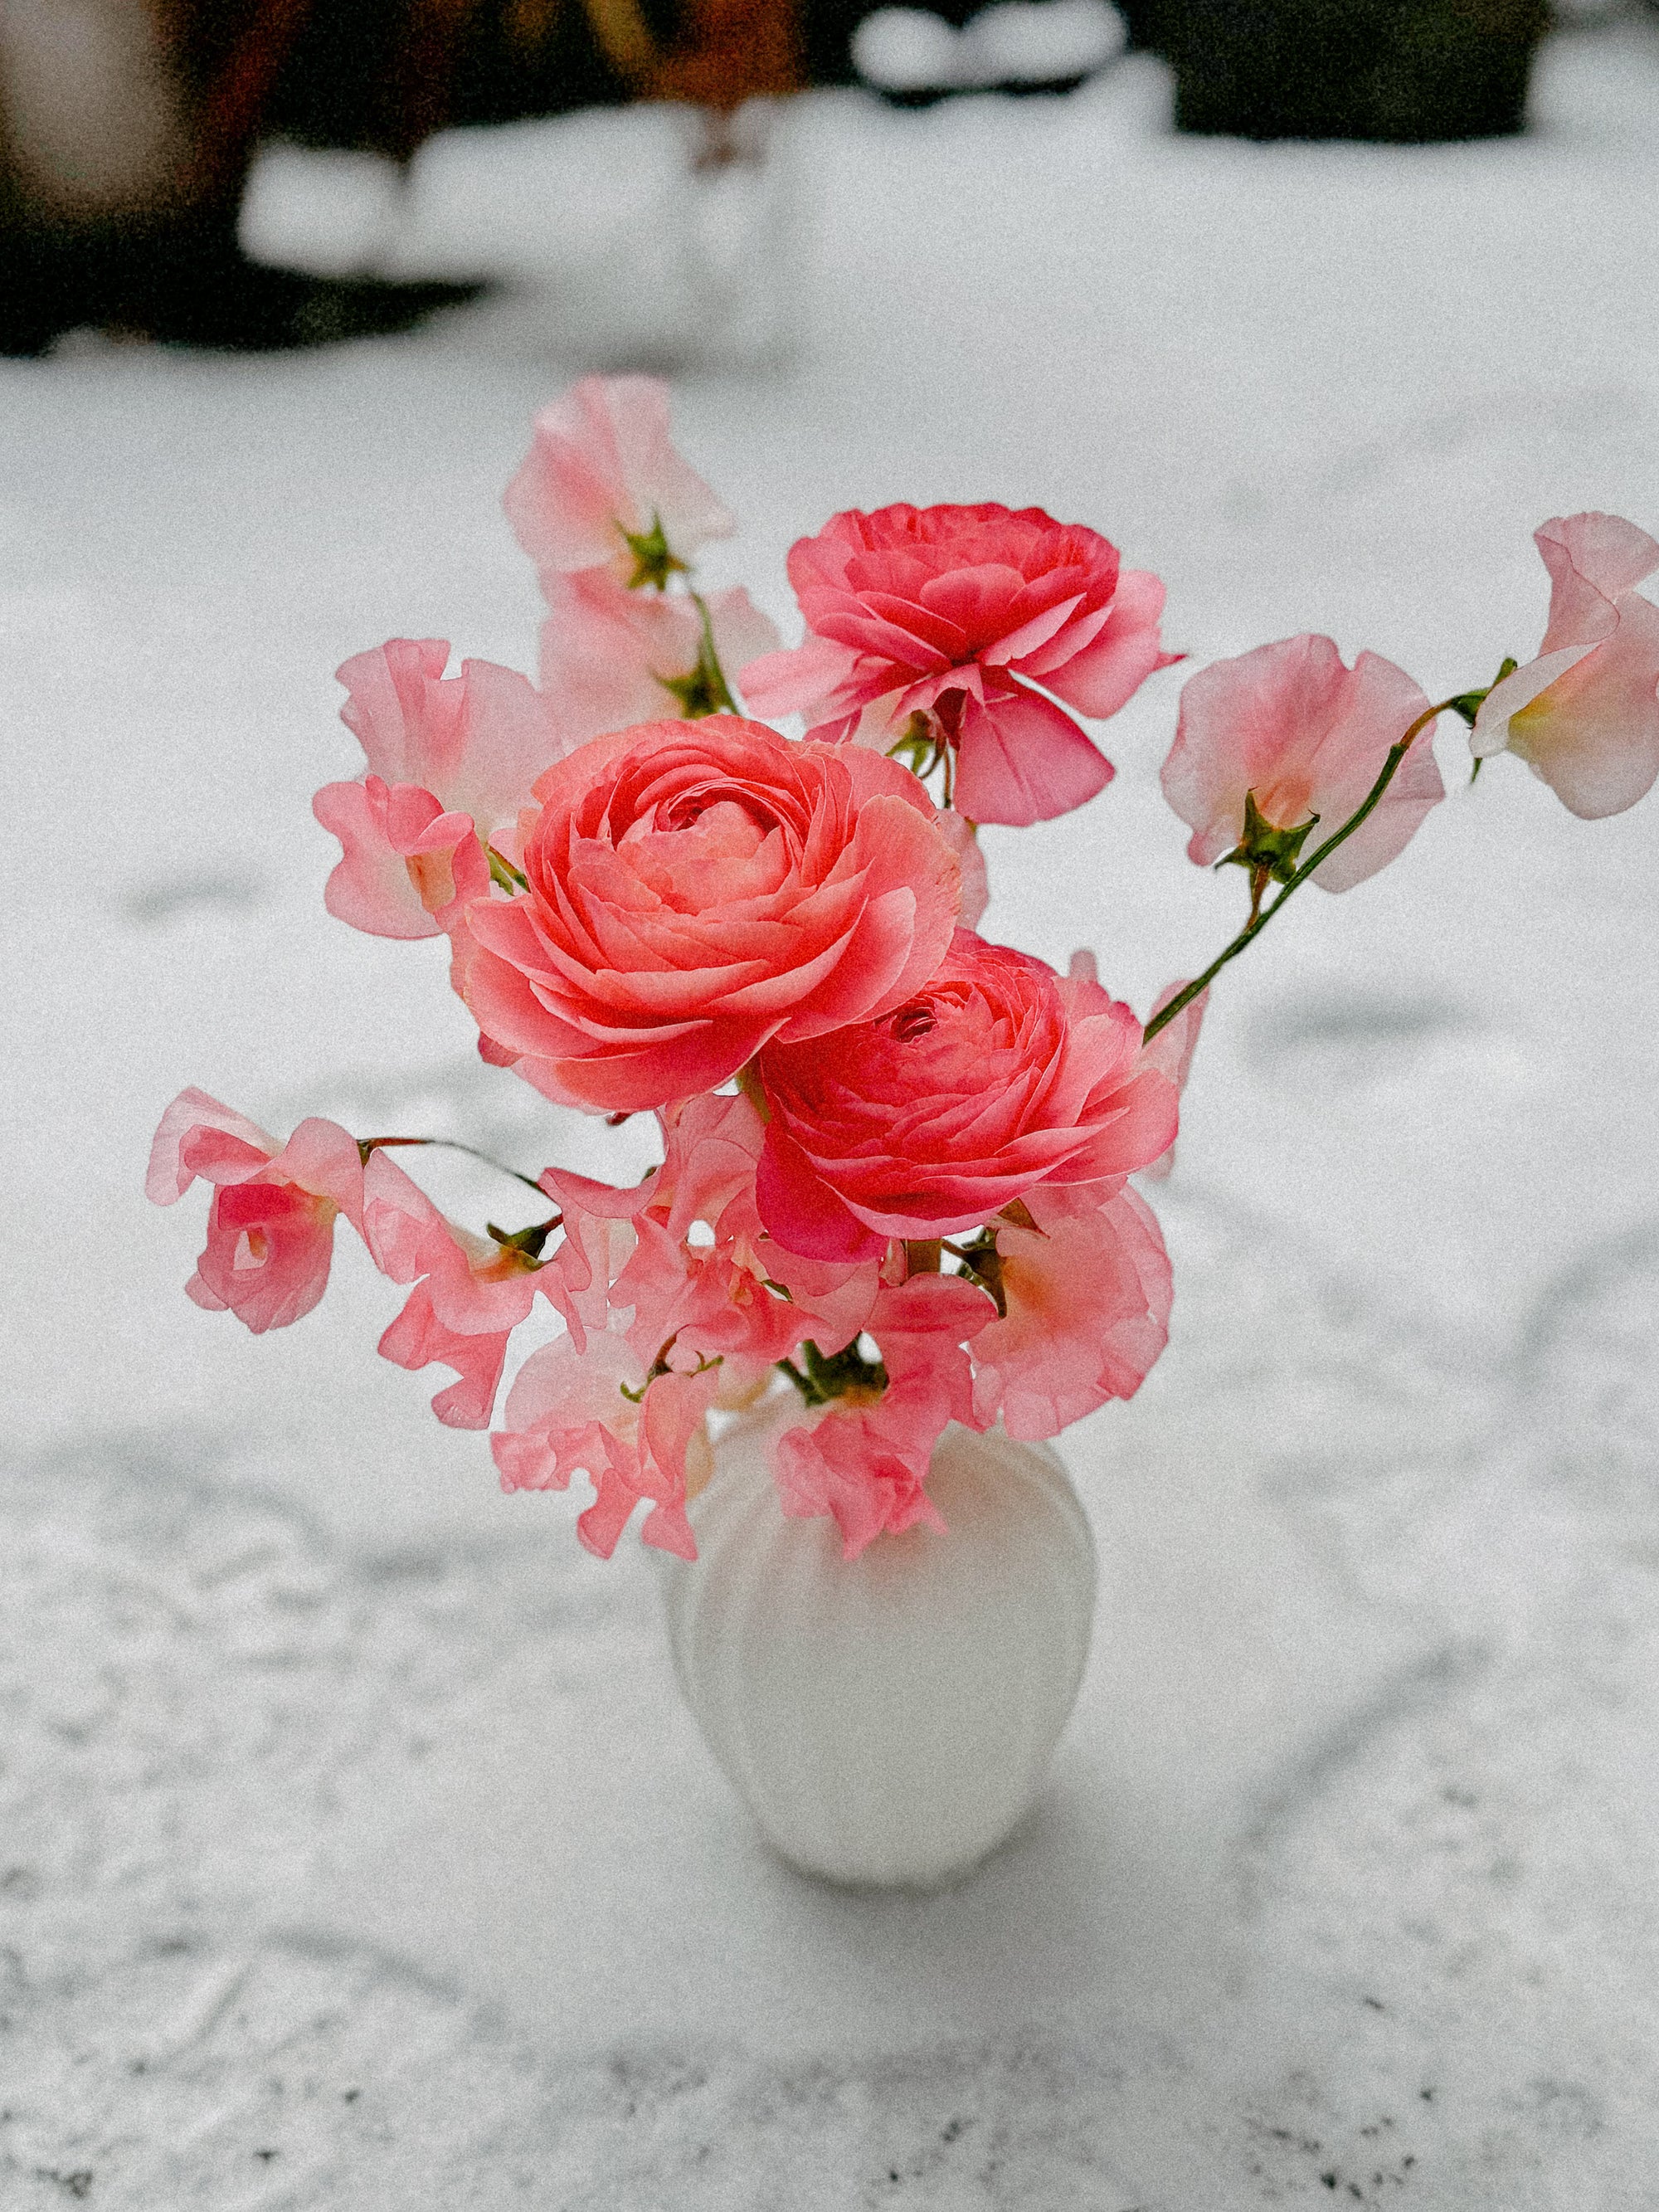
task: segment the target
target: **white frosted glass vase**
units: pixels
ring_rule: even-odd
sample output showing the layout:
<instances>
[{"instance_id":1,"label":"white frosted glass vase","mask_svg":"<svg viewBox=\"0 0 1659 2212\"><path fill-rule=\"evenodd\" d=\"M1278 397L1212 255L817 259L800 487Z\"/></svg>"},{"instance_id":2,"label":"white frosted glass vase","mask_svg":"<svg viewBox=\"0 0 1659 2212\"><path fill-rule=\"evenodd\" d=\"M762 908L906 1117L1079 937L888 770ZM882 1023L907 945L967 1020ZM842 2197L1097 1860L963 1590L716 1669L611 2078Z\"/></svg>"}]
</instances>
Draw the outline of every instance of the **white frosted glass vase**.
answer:
<instances>
[{"instance_id":1,"label":"white frosted glass vase","mask_svg":"<svg viewBox=\"0 0 1659 2212\"><path fill-rule=\"evenodd\" d=\"M714 1475L690 1510L699 1559L665 1559L663 1597L679 1684L713 1753L775 1848L799 1869L842 1883L930 1888L966 1872L1014 1830L1033 1802L1077 1694L1088 1650L1096 1590L1095 1551L1085 1516L1060 1462L1050 1448L950 1427L936 1449L928 1489L948 1527L877 1538L855 1561L845 1561L834 1522L784 1516L768 1467L766 1443L781 1415L770 1406L740 1419L715 1443Z\"/></svg>"}]
</instances>

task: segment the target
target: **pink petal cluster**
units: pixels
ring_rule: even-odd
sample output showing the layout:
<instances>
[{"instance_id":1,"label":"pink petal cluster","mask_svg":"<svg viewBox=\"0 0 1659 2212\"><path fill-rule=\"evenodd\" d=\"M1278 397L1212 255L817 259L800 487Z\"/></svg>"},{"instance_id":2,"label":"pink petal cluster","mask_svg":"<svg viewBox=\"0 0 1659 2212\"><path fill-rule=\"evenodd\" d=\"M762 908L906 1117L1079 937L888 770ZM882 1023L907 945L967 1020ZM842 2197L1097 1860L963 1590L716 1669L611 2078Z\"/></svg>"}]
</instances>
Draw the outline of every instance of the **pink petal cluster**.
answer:
<instances>
[{"instance_id":1,"label":"pink petal cluster","mask_svg":"<svg viewBox=\"0 0 1659 2212\"><path fill-rule=\"evenodd\" d=\"M851 1342L871 1314L880 1286L875 1265L830 1268L776 1249L757 1220L752 1187L763 1137L759 1117L746 1097L703 1096L663 1117L666 1153L661 1168L629 1191L550 1169L542 1180L562 1213L567 1239L551 1266L570 1334L531 1355L508 1395L503 1428L492 1443L505 1487L567 1487L573 1473L586 1472L596 1487L596 1502L579 1523L585 1543L607 1556L638 1502L651 1503L641 1534L647 1543L696 1556L684 1507L702 1452L702 1418L717 1395L751 1393L808 1336L831 1352Z\"/></svg>"},{"instance_id":2,"label":"pink petal cluster","mask_svg":"<svg viewBox=\"0 0 1659 2212\"><path fill-rule=\"evenodd\" d=\"M362 744L368 767L362 781L325 785L313 801L316 818L340 840L343 854L325 886L325 904L335 917L370 933L411 939L455 927L465 901L488 894L489 873L482 844L509 833L538 775L568 748L570 732L556 723L547 702L522 676L488 662L467 661L458 678L444 678L451 647L442 640L396 640L345 662L337 673L349 695L341 716Z\"/></svg>"},{"instance_id":3,"label":"pink petal cluster","mask_svg":"<svg viewBox=\"0 0 1659 2212\"><path fill-rule=\"evenodd\" d=\"M763 1052L758 1068L771 1115L757 1188L762 1217L781 1245L824 1258L854 1258L880 1251L888 1238L933 1239L981 1224L1042 1183L1114 1184L1164 1154L1176 1132L1177 1091L1166 1073L1142 1058L1140 1026L1131 1012L1083 975L1062 978L1036 959L958 929L948 953L927 983L881 1018L795 1044L781 1038Z\"/></svg>"},{"instance_id":4,"label":"pink petal cluster","mask_svg":"<svg viewBox=\"0 0 1659 2212\"><path fill-rule=\"evenodd\" d=\"M1659 609L1634 588L1659 568L1659 543L1633 525L1609 514L1586 513L1545 522L1534 535L1553 586L1548 622L1538 655L1492 689L1480 708L1470 742L1477 758L1507 750L1525 761L1577 816L1591 820L1623 811L1646 793L1659 775Z\"/></svg>"},{"instance_id":5,"label":"pink petal cluster","mask_svg":"<svg viewBox=\"0 0 1659 2212\"><path fill-rule=\"evenodd\" d=\"M146 1193L158 1205L173 1204L199 1176L215 1186L206 1243L186 1293L209 1310L232 1310L254 1334L291 1324L315 1307L325 1287L331 1267L335 1222L342 1212L359 1231L362 1227L363 1170L357 1142L331 1121L307 1119L283 1146L246 1118L196 1088L187 1088L166 1109L152 1146Z\"/></svg>"},{"instance_id":6,"label":"pink petal cluster","mask_svg":"<svg viewBox=\"0 0 1659 2212\"><path fill-rule=\"evenodd\" d=\"M608 568L625 587L637 563L626 540L647 535L658 526L678 562L688 565L705 542L731 534L735 520L671 442L668 386L660 380L644 375L588 376L535 417L531 451L505 492L504 507L517 538L542 573L566 574L592 568Z\"/></svg>"},{"instance_id":7,"label":"pink petal cluster","mask_svg":"<svg viewBox=\"0 0 1659 2212\"><path fill-rule=\"evenodd\" d=\"M1193 829L1188 858L1207 866L1232 853L1244 838L1247 793L1268 826L1288 830L1319 817L1300 857L1305 860L1360 806L1383 768L1389 750L1430 707L1422 690L1399 667L1367 651L1348 669L1330 638L1304 634L1213 664L1189 679L1182 688L1176 738L1161 775L1170 806ZM1381 802L1365 823L1317 868L1311 880L1331 892L1351 889L1395 858L1444 791L1426 730L1401 763Z\"/></svg>"},{"instance_id":8,"label":"pink petal cluster","mask_svg":"<svg viewBox=\"0 0 1659 2212\"><path fill-rule=\"evenodd\" d=\"M971 820L1024 825L1066 813L1101 791L1114 770L1057 700L1091 718L1115 714L1151 672L1170 661L1158 639L1164 586L1149 572L1121 571L1117 550L1092 529L1059 524L1042 511L987 504L843 512L791 550L787 568L809 633L803 647L751 663L739 678L752 708L769 715L804 710L813 738L860 738L884 749L920 714L956 755L956 805Z\"/></svg>"},{"instance_id":9,"label":"pink petal cluster","mask_svg":"<svg viewBox=\"0 0 1659 2212\"><path fill-rule=\"evenodd\" d=\"M783 1510L795 1518L833 1515L842 1534L844 1557L853 1559L881 1533L897 1534L919 1522L940 1529L945 1525L924 1489L933 1448L951 1419L981 1427L974 1414L974 1370L964 1346L994 1318L994 1308L987 1292L960 1277L926 1273L880 1291L867 1330L879 1352L887 1384L878 1394L853 1391L834 1401L815 1421L784 1429L774 1444L775 1473Z\"/></svg>"},{"instance_id":10,"label":"pink petal cluster","mask_svg":"<svg viewBox=\"0 0 1659 2212\"><path fill-rule=\"evenodd\" d=\"M477 948L466 963L462 988L485 1038L550 1097L590 1108L637 1111L720 1085L774 1037L808 1037L890 1010L931 976L947 945L960 904L960 871L925 790L900 764L858 750L790 743L761 724L720 714L693 723L659 723L591 741L537 781L539 809L522 820L523 895L472 905L467 918Z\"/></svg>"}]
</instances>

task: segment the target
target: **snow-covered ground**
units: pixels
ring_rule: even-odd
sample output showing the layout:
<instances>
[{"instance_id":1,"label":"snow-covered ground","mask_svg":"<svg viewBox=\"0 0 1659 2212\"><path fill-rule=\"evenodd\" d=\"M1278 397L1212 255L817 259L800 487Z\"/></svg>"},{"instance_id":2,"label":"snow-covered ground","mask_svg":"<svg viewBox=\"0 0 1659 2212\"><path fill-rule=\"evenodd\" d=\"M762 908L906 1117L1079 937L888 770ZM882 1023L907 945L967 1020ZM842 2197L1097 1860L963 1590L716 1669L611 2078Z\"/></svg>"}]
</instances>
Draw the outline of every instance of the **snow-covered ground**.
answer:
<instances>
[{"instance_id":1,"label":"snow-covered ground","mask_svg":"<svg viewBox=\"0 0 1659 2212\"><path fill-rule=\"evenodd\" d=\"M925 1899L833 1893L773 1863L713 1769L673 1689L647 1559L586 1559L567 1500L499 1495L482 1440L439 1429L422 1385L372 1355L398 1297L345 1250L322 1312L258 1342L184 1301L201 1208L155 1214L138 1193L155 1116L191 1080L280 1127L312 1109L627 1174L627 1145L480 1066L435 952L360 938L325 920L313 787L357 767L330 672L351 650L411 632L528 667L538 601L496 506L536 406L598 355L684 349L688 254L725 222L675 200L676 126L635 116L441 143L394 221L372 175L327 230L292 163L264 175L261 238L349 256L353 220L402 266L514 265L550 285L398 343L240 363L94 345L0 372L0 707L11 775L0 1806L0 2200L228 2212L926 2206L1196 2212L1329 2201L1488 2212L1648 2206L1659 2189L1659 1022L1654 810L1581 825L1512 763L1455 790L1395 868L1340 901L1310 893L1218 991L1161 1212L1179 1271L1175 1339L1142 1395L1067 1437L1108 1571L1092 1670L1036 1824L961 1889ZM783 551L839 506L991 496L1093 522L1170 584L1170 635L1198 661L1307 627L1393 656L1440 696L1534 645L1546 599L1533 525L1586 506L1659 522L1659 40L1632 29L1553 44L1525 143L1393 152L1176 142L1156 68L1135 62L1070 103L968 103L914 118L826 99L785 119L781 204L757 253L780 360L744 368L742 318L678 383L680 440L745 522L715 565L788 620ZM1058 959L1091 941L1113 987L1142 1002L1231 930L1240 884L1191 870L1155 785L1181 677L1166 673L1109 730L1118 782L1061 826L991 835L994 933Z\"/></svg>"}]
</instances>

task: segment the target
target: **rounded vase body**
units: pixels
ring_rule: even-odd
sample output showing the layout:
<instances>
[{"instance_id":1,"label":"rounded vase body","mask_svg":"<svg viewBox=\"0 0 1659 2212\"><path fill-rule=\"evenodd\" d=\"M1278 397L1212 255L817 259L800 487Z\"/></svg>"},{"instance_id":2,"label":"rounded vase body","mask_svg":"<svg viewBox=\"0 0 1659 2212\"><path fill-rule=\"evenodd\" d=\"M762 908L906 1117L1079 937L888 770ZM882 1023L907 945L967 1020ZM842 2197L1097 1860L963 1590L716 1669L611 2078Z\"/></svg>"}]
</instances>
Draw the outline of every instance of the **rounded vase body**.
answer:
<instances>
[{"instance_id":1,"label":"rounded vase body","mask_svg":"<svg viewBox=\"0 0 1659 2212\"><path fill-rule=\"evenodd\" d=\"M696 1563L665 1560L665 1607L679 1684L714 1754L776 1850L799 1869L845 1883L932 1887L968 1870L1008 1835L1031 1806L1076 1697L1086 1659L1096 1590L1095 1553L1086 1519L1059 1459L1049 1448L950 1427L936 1449L927 1488L947 1526L878 1537L849 1562L832 1520L787 1518L772 1481L765 1445L781 1417L771 1409L741 1418L714 1445L714 1474L690 1510L700 1555Z\"/></svg>"}]
</instances>

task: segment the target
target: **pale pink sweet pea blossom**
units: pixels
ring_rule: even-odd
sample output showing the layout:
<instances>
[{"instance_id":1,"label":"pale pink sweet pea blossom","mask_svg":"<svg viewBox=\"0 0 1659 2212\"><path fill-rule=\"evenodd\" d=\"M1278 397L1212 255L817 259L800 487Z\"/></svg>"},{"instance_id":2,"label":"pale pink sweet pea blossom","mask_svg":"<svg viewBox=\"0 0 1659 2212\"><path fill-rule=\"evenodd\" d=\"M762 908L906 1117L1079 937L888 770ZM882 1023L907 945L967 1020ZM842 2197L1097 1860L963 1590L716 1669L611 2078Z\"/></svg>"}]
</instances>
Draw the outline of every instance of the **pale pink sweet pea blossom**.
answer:
<instances>
[{"instance_id":1,"label":"pale pink sweet pea blossom","mask_svg":"<svg viewBox=\"0 0 1659 2212\"><path fill-rule=\"evenodd\" d=\"M1166 1345L1172 1295L1171 1269L1156 1218L1133 1188L1119 1189L1103 1201L1091 1187L1043 1185L1023 1201L1032 1226L998 1223L998 1279L1006 1312L991 1322L973 1339L975 1419L982 1428L1000 1417L1009 1437L1027 1440L1048 1438L1109 1401L1133 1396Z\"/></svg>"},{"instance_id":2,"label":"pale pink sweet pea blossom","mask_svg":"<svg viewBox=\"0 0 1659 2212\"><path fill-rule=\"evenodd\" d=\"M450 1221L384 1151L372 1152L363 1176L363 1235L375 1265L393 1282L415 1285L408 1303L380 1340L380 1355L411 1371L436 1361L454 1367L459 1379L433 1398L433 1410L447 1425L478 1428L489 1423L511 1332L528 1316L538 1290L564 1311L562 1280L525 1252L480 1237Z\"/></svg>"},{"instance_id":3,"label":"pale pink sweet pea blossom","mask_svg":"<svg viewBox=\"0 0 1659 2212\"><path fill-rule=\"evenodd\" d=\"M718 1388L719 1369L697 1374L659 1373L647 1381L647 1370L619 1334L601 1331L580 1353L568 1336L533 1352L508 1390L504 1427L490 1439L503 1490L567 1488L574 1474L586 1473L595 1488L594 1503L578 1518L578 1537L596 1556L609 1558L637 1504L645 1500L650 1508L640 1531L645 1543L693 1560L697 1553L685 1510L688 1494L707 1480L712 1463L704 1419Z\"/></svg>"},{"instance_id":4,"label":"pale pink sweet pea blossom","mask_svg":"<svg viewBox=\"0 0 1659 2212\"><path fill-rule=\"evenodd\" d=\"M539 681L544 693L556 706L562 726L583 738L661 719L687 702L673 687L695 683L702 645L702 617L696 602L689 594L629 590L606 571L594 569L571 575L549 575L542 580L550 611L541 634ZM708 594L706 602L714 646L722 668L729 671L777 647L777 629L740 586Z\"/></svg>"},{"instance_id":5,"label":"pale pink sweet pea blossom","mask_svg":"<svg viewBox=\"0 0 1659 2212\"><path fill-rule=\"evenodd\" d=\"M922 715L934 738L955 752L955 804L969 820L1024 825L1066 813L1103 789L1114 770L1062 705L1096 719L1115 714L1151 672L1176 657L1162 653L1158 628L1165 591L1150 572L1121 571L1116 549L1092 529L1059 524L1037 507L1017 511L989 504L843 512L791 550L787 568L808 630L803 646L744 666L738 680L753 710L769 715L804 711L811 737L859 739L884 750Z\"/></svg>"},{"instance_id":6,"label":"pale pink sweet pea blossom","mask_svg":"<svg viewBox=\"0 0 1659 2212\"><path fill-rule=\"evenodd\" d=\"M1060 977L1039 960L961 931L931 979L891 1013L817 1039L768 1046L757 1065L771 1112L757 1188L761 1216L781 1245L824 1259L878 1255L889 1238L936 1239L983 1223L1042 1182L1102 1183L1121 1179L1155 1161L1174 1139L1177 1118L1176 1087L1162 1068L1142 1060L1140 1024L1086 975Z\"/></svg>"},{"instance_id":7,"label":"pale pink sweet pea blossom","mask_svg":"<svg viewBox=\"0 0 1659 2212\"><path fill-rule=\"evenodd\" d=\"M166 1109L153 1143L145 1189L154 1202L170 1206L200 1176L216 1186L209 1217L207 1243L186 1290L192 1301L210 1310L231 1310L255 1334L296 1322L318 1304L327 1284L336 1220L342 1212L362 1231L363 1169L356 1140L331 1121L309 1117L283 1146L252 1121L198 1089L189 1087Z\"/></svg>"},{"instance_id":8,"label":"pale pink sweet pea blossom","mask_svg":"<svg viewBox=\"0 0 1659 2212\"><path fill-rule=\"evenodd\" d=\"M1659 543L1633 525L1611 514L1587 513L1546 522L1534 535L1552 580L1549 619L1538 656L1491 689L1479 711L1470 741L1477 759L1506 750L1523 759L1574 814L1590 820L1620 812L1644 795L1659 775L1659 608L1633 588L1659 568Z\"/></svg>"},{"instance_id":9,"label":"pale pink sweet pea blossom","mask_svg":"<svg viewBox=\"0 0 1659 2212\"><path fill-rule=\"evenodd\" d=\"M532 448L504 494L505 510L520 543L542 572L567 573L607 567L625 586L636 574L640 559L627 540L648 538L658 526L677 565L689 565L704 542L732 534L735 519L674 448L670 434L669 388L660 379L642 375L587 376L535 417Z\"/></svg>"},{"instance_id":10,"label":"pale pink sweet pea blossom","mask_svg":"<svg viewBox=\"0 0 1659 2212\"><path fill-rule=\"evenodd\" d=\"M511 831L538 775L569 749L574 737L524 677L489 662L466 661L455 679L443 677L451 648L443 640L395 640L343 663L337 676L349 693L341 717L362 744L368 763L364 780L324 786L313 801L313 813L341 842L343 857L331 876L324 896L330 913L368 933L411 939L438 934L446 925L437 918L489 886L483 844Z\"/></svg>"},{"instance_id":11,"label":"pale pink sweet pea blossom","mask_svg":"<svg viewBox=\"0 0 1659 2212\"><path fill-rule=\"evenodd\" d=\"M925 1273L881 1291L867 1324L889 1379L878 1395L854 1391L835 1401L816 1422L786 1427L772 1443L773 1469L784 1512L794 1517L833 1515L842 1536L844 1558L854 1559L879 1534L900 1532L919 1522L940 1529L945 1524L924 1488L933 1448L951 1419L975 1425L972 1370L965 1346L995 1319L995 1306L985 1291L958 1277Z\"/></svg>"},{"instance_id":12,"label":"pale pink sweet pea blossom","mask_svg":"<svg viewBox=\"0 0 1659 2212\"><path fill-rule=\"evenodd\" d=\"M1210 997L1206 988L1143 1044L1143 1059L1159 1069L1175 1084L1178 1097L1183 1096ZM1176 1148L1173 1143L1164 1154L1139 1172L1142 1181L1164 1181L1174 1167ZM1188 987L1188 979L1181 979L1165 987L1155 1000L1147 1025ZM1096 980L1093 954L1080 951L1073 955L1071 971L1075 975L1085 972L1091 981Z\"/></svg>"},{"instance_id":13,"label":"pale pink sweet pea blossom","mask_svg":"<svg viewBox=\"0 0 1659 2212\"><path fill-rule=\"evenodd\" d=\"M1161 773L1164 797L1192 830L1188 854L1198 865L1212 865L1238 848L1245 835L1247 793L1268 828L1290 831L1318 816L1299 856L1304 860L1358 809L1381 773L1389 750L1431 706L1415 681L1392 663L1366 651L1348 669L1332 639L1305 633L1212 665L1188 680L1182 691L1176 738ZM1401 761L1382 799L1367 821L1315 872L1312 880L1333 893L1355 886L1396 857L1444 791L1426 728Z\"/></svg>"},{"instance_id":14,"label":"pale pink sweet pea blossom","mask_svg":"<svg viewBox=\"0 0 1659 2212\"><path fill-rule=\"evenodd\" d=\"M924 787L899 763L852 748L792 743L761 724L720 714L693 722L661 722L594 739L538 780L539 810L522 821L523 895L472 904L467 920L475 943L461 988L485 1038L550 1097L592 1109L641 1110L719 1086L774 1036L812 1036L895 1006L932 973L950 939L960 900L960 872Z\"/></svg>"}]
</instances>

